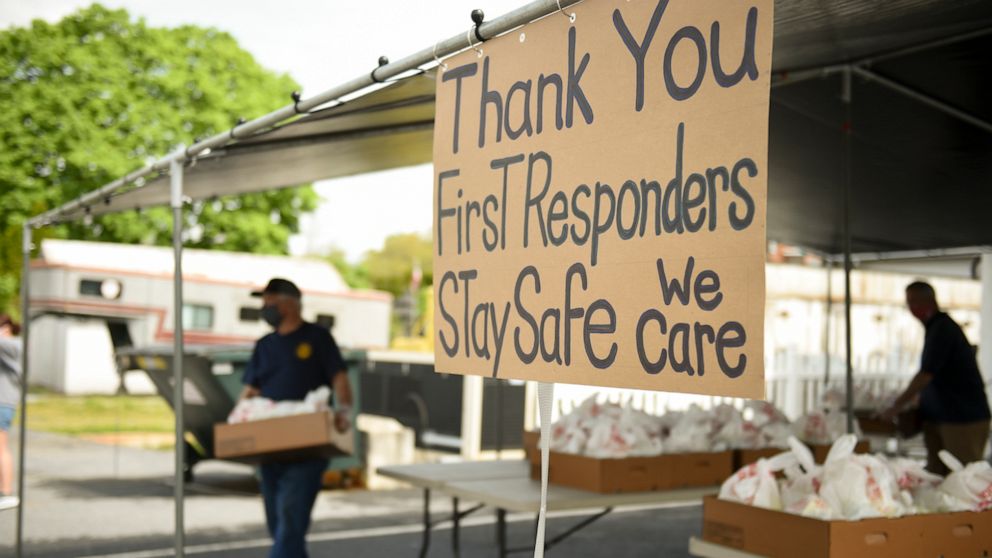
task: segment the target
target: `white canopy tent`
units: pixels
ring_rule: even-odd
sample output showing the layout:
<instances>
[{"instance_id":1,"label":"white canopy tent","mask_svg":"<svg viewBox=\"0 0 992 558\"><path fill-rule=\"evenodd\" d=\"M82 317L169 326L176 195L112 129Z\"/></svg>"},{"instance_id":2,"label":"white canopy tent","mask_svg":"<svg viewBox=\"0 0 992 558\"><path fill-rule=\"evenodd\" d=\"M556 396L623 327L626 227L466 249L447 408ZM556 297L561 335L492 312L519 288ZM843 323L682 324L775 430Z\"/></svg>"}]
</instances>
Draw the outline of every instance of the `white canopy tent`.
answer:
<instances>
[{"instance_id":1,"label":"white canopy tent","mask_svg":"<svg viewBox=\"0 0 992 558\"><path fill-rule=\"evenodd\" d=\"M852 192L851 160L864 148L867 156L878 158L868 133L893 134L892 127L865 127L865 135L840 133L841 125L863 117L860 112L852 116L850 92L871 102L868 112L893 105L877 93L883 90L914 102L912 109L937 113L951 123L925 120L926 126L967 126L987 133L992 127L985 109L961 110L962 102L948 103L930 94L892 82L878 72L889 60L907 81L912 74L897 64L916 54L974 43L979 53L992 37L992 4L978 0L942 3L937 0L894 0L882 6L870 0L840 0L813 5L797 0L776 0L774 87L785 92L772 100L768 226L769 237L811 246L827 254L844 254L849 271L851 249L862 251L992 244L992 232L972 219L991 195L986 187L971 205L958 206L965 216L937 216L921 237L919 212L933 210L940 200L923 203L913 196L928 185L903 179L905 196L893 201L887 196L894 184L867 181ZM28 278L32 229L92 215L170 204L174 211L175 307L182 306L182 213L185 201L292 186L307 182L429 162L431 158L436 64L443 58L542 17L555 15L582 0L536 0L506 15L485 22L474 13L475 26L393 63L384 60L371 72L307 99L295 96L292 104L182 149L64 205L30 219L24 226L24 278ZM183 556L183 546L182 405L176 405L176 556ZM181 401L183 339L180 312L175 312L175 401ZM807 156L826 160L823 145L836 150L844 172L793 162ZM25 347L29 341L30 281L22 281ZM908 159L927 171L948 161L909 154ZM989 175L989 161L965 167L970 173L959 180ZM987 137L969 155L968 162L990 155ZM24 471L25 407L22 400L20 470ZM17 519L17 557L22 555L23 505ZM872 218L851 220L851 206L870 209ZM837 125L837 130L809 132L818 121ZM871 169L859 159L858 174ZM889 164L882 157L877 166L883 169ZM21 473L18 491L25 497ZM27 349L23 369L28 372Z\"/></svg>"}]
</instances>

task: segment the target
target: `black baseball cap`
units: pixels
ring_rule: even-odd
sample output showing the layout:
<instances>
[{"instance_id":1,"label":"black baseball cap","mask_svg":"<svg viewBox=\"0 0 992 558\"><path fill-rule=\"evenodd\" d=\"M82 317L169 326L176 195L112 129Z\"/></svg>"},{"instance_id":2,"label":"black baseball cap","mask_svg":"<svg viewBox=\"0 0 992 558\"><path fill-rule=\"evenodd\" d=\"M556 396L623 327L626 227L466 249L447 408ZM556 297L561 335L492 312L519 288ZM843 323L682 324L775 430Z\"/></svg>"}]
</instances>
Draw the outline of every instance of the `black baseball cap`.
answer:
<instances>
[{"instance_id":1,"label":"black baseball cap","mask_svg":"<svg viewBox=\"0 0 992 558\"><path fill-rule=\"evenodd\" d=\"M254 291L250 294L254 297L260 297L266 294L279 294L288 296L299 299L303 296L300 290L293 282L286 279L280 278L273 278L268 283L261 291Z\"/></svg>"}]
</instances>

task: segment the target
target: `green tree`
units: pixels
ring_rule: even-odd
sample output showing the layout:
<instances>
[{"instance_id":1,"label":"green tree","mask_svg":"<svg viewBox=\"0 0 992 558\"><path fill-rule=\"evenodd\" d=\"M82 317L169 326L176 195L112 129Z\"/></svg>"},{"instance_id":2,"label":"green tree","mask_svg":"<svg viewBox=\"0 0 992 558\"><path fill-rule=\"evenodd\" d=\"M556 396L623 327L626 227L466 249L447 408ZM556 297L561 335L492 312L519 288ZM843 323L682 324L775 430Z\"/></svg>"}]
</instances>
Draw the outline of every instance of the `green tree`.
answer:
<instances>
[{"instance_id":1,"label":"green tree","mask_svg":"<svg viewBox=\"0 0 992 558\"><path fill-rule=\"evenodd\" d=\"M326 257L327 261L335 267L349 287L357 289L365 289L372 288L367 269L363 261L356 264L349 263L343 250L339 248L333 248Z\"/></svg>"},{"instance_id":2,"label":"green tree","mask_svg":"<svg viewBox=\"0 0 992 558\"><path fill-rule=\"evenodd\" d=\"M9 308L16 299L20 272L20 228L26 218L54 207L140 167L180 146L230 128L240 116L255 117L284 105L296 85L287 75L277 75L263 68L225 32L197 27L157 28L131 19L126 12L93 5L52 24L37 20L29 27L0 30L0 98L5 99L0 121L0 311ZM188 246L268 253L286 253L289 235L298 230L298 215L316 207L317 197L309 186L197 203L187 212ZM40 234L58 237L131 243L168 244L172 236L169 209L153 208L99 217L91 223L67 223L48 228Z\"/></svg>"},{"instance_id":3,"label":"green tree","mask_svg":"<svg viewBox=\"0 0 992 558\"><path fill-rule=\"evenodd\" d=\"M427 286L432 284L432 266L433 244L430 236L416 233L395 234L386 238L382 249L368 252L363 261L364 266L367 271L369 281L372 287L400 296L409 290L411 283L414 267L418 265L422 275L421 285Z\"/></svg>"}]
</instances>

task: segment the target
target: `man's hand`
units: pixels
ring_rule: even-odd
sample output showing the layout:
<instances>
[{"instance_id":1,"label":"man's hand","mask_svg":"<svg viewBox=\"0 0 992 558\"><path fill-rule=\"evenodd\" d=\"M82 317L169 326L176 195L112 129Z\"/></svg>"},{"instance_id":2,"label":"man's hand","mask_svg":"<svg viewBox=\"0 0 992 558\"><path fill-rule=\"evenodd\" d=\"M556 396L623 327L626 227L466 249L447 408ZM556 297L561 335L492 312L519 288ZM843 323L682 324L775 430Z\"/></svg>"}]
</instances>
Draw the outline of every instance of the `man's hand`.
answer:
<instances>
[{"instance_id":1,"label":"man's hand","mask_svg":"<svg viewBox=\"0 0 992 558\"><path fill-rule=\"evenodd\" d=\"M260 389L257 387L249 385L245 385L240 395L239 400L244 400L249 399L260 396Z\"/></svg>"},{"instance_id":2,"label":"man's hand","mask_svg":"<svg viewBox=\"0 0 992 558\"><path fill-rule=\"evenodd\" d=\"M901 411L909 404L917 399L923 388L931 382L934 375L921 369L913 378L903 393L899 395L891 406L880 414L880 418L889 421L894 421Z\"/></svg>"},{"instance_id":3,"label":"man's hand","mask_svg":"<svg viewBox=\"0 0 992 558\"><path fill-rule=\"evenodd\" d=\"M334 410L335 427L339 433L345 433L351 428L351 410L350 406L342 406Z\"/></svg>"},{"instance_id":4,"label":"man's hand","mask_svg":"<svg viewBox=\"0 0 992 558\"><path fill-rule=\"evenodd\" d=\"M900 406L893 405L882 412L879 416L882 420L889 422L894 422L901 410Z\"/></svg>"}]
</instances>

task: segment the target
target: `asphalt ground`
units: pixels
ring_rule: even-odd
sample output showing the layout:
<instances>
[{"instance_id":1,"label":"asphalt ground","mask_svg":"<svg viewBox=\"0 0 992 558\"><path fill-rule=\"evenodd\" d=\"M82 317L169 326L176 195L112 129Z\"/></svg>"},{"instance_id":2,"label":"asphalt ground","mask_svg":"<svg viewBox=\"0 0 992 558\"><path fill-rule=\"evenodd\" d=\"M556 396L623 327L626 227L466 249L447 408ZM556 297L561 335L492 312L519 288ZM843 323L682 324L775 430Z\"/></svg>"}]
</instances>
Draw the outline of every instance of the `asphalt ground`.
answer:
<instances>
[{"instance_id":1,"label":"asphalt ground","mask_svg":"<svg viewBox=\"0 0 992 558\"><path fill-rule=\"evenodd\" d=\"M174 556L172 453L108 446L52 434L30 433L29 438L25 518L25 556L53 558L76 557L150 558ZM421 492L412 488L383 491L349 490L323 491L318 498L309 539L310 557L413 557L419 554L423 537ZM231 463L209 462L198 465L195 482L188 486L185 510L187 556L265 558L269 545L260 498L251 468ZM698 504L662 507L617 509L564 539L546 554L550 557L688 557L688 539L701 531L701 508ZM495 511L487 507L461 521L460 557L497 557ZM527 514L509 514L508 545L523 550L513 556L532 556L535 517ZM451 524L446 522L432 531L429 557L453 557ZM15 511L0 511L0 556L13 556ZM590 513L553 514L548 523L548 540L586 518ZM444 498L434 498L431 511L437 519L451 506Z\"/></svg>"}]
</instances>

